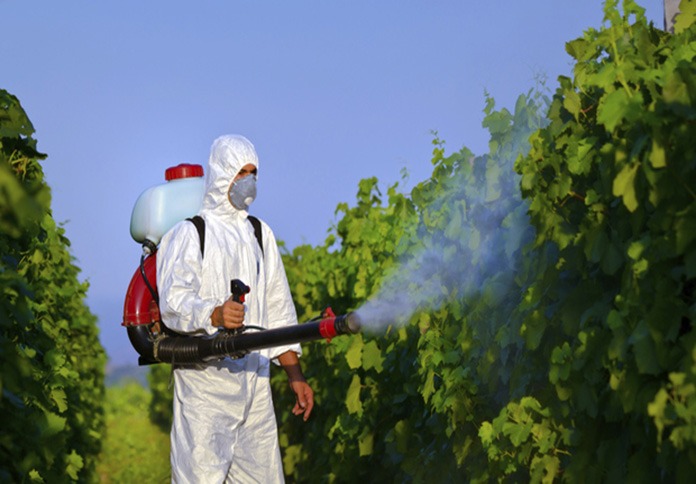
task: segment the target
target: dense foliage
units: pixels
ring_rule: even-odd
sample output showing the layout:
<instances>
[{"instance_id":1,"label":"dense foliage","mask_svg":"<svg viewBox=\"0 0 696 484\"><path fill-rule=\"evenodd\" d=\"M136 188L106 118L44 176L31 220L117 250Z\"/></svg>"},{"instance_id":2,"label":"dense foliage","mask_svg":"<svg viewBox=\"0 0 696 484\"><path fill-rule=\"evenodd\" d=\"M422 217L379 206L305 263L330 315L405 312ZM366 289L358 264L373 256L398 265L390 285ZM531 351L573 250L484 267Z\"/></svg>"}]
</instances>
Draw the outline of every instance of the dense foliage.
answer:
<instances>
[{"instance_id":1,"label":"dense foliage","mask_svg":"<svg viewBox=\"0 0 696 484\"><path fill-rule=\"evenodd\" d=\"M696 354L693 321L696 309L696 206L696 25L678 21L674 37L645 24L642 10L632 2L625 2L623 19L609 4L605 10L610 26L568 43L568 51L576 61L573 79L562 78L549 112L550 125L533 137L531 153L518 163L524 195L530 200L530 214L536 229L536 246L551 245L557 250L539 261L539 269L525 295L525 309L535 315L535 340L527 344L540 362L547 362L546 394L537 395L535 421L572 430L566 447L573 458L555 459L569 476L581 475L589 480L628 476L630 480L686 479L696 469L696 397L694 393ZM491 444L508 440L494 427L488 437ZM692 20L696 7L682 3L683 19ZM553 453L536 447L534 457L549 461ZM511 416L500 415L500 421L510 421Z\"/></svg>"},{"instance_id":2,"label":"dense foliage","mask_svg":"<svg viewBox=\"0 0 696 484\"><path fill-rule=\"evenodd\" d=\"M491 133L490 154L475 158L466 150L447 157L436 139L433 175L405 197L392 185L383 201L375 179L362 180L355 208L340 207L341 220L323 247L298 247L285 261L301 319L313 317L328 303L341 312L354 308L380 322L389 317L389 305L413 308L396 312L384 335L366 334L309 345L303 363L317 394L317 412L306 425L293 419L284 400L277 403L287 473L300 481L433 481L506 479L542 481L560 480L683 481L696 474L696 351L694 330L696 258L696 29L693 4L683 3L674 36L652 27L634 1L625 1L621 13L612 1L605 5L605 25L566 45L576 62L573 79L562 77L548 105L537 95L522 96L512 114L488 104L484 124ZM274 379L278 395L288 395L281 375Z\"/></svg>"},{"instance_id":3,"label":"dense foliage","mask_svg":"<svg viewBox=\"0 0 696 484\"><path fill-rule=\"evenodd\" d=\"M134 483L166 483L171 481L169 462L169 432L161 429L150 420L149 405L153 394L136 381L125 380L106 389L106 403L105 407L106 423L106 431L102 446L102 451L97 468L100 484Z\"/></svg>"},{"instance_id":4,"label":"dense foliage","mask_svg":"<svg viewBox=\"0 0 696 484\"><path fill-rule=\"evenodd\" d=\"M50 191L45 182L39 161L46 156L37 151L33 127L16 97L0 89L0 263L0 375L2 427L0 438L0 480L4 482L60 482L74 480L89 481L95 478L95 464L103 429L104 368L105 354L98 340L96 319L84 303L87 285L78 281L79 269L73 264L64 230L55 224L50 207Z\"/></svg>"},{"instance_id":5,"label":"dense foliage","mask_svg":"<svg viewBox=\"0 0 696 484\"><path fill-rule=\"evenodd\" d=\"M163 431L169 432L171 426L173 413L172 403L173 395L173 380L172 369L170 365L153 365L148 372L148 383L152 396L149 402L148 412L150 417L151 422L158 426Z\"/></svg>"}]
</instances>

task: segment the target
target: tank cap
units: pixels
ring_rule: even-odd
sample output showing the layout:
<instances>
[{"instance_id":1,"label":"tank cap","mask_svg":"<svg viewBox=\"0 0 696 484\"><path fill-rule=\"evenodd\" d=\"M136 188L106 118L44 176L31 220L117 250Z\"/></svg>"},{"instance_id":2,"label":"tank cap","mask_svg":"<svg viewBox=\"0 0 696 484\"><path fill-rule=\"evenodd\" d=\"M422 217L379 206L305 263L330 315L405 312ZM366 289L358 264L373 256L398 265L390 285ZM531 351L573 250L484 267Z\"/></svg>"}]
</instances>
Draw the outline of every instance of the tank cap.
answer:
<instances>
[{"instance_id":1,"label":"tank cap","mask_svg":"<svg viewBox=\"0 0 696 484\"><path fill-rule=\"evenodd\" d=\"M198 164L189 164L183 163L176 166L167 168L165 172L165 179L168 181L184 178L198 177L202 177L204 174L203 167Z\"/></svg>"}]
</instances>

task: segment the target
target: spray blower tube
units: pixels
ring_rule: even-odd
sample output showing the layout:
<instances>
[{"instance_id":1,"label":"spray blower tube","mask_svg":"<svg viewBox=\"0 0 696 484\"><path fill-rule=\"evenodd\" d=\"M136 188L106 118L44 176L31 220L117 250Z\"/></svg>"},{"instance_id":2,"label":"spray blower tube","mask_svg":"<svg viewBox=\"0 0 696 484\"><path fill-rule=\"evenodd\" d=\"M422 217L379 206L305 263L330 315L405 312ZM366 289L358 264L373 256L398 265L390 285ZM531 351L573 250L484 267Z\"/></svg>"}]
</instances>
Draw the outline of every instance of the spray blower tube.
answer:
<instances>
[{"instance_id":1,"label":"spray blower tube","mask_svg":"<svg viewBox=\"0 0 696 484\"><path fill-rule=\"evenodd\" d=\"M237 358L245 356L249 351L321 339L331 340L335 335L357 333L360 329L360 324L357 317L354 313L344 315L326 318L319 321L267 330L248 330L243 332L227 331L221 331L211 337L163 337L154 341L152 347L152 358L157 361L180 365L196 364L226 357Z\"/></svg>"},{"instance_id":2,"label":"spray blower tube","mask_svg":"<svg viewBox=\"0 0 696 484\"><path fill-rule=\"evenodd\" d=\"M174 334L170 332L157 334L153 333L151 325L127 326L130 341L140 356L139 361L141 365L163 362L182 366L199 364L226 357L239 358L255 350L323 339L329 340L338 335L356 333L360 331L360 320L354 312L344 315L334 316L315 321L275 329L263 330L248 329L243 331L222 330L211 336L197 337Z\"/></svg>"},{"instance_id":3,"label":"spray blower tube","mask_svg":"<svg viewBox=\"0 0 696 484\"><path fill-rule=\"evenodd\" d=\"M122 325L126 327L131 344L139 355L139 364L144 365L162 362L180 365L193 365L227 357L236 358L242 357L251 351L321 339L329 340L338 335L358 333L362 325L356 313L337 316L326 314L320 320L274 329L263 329L255 327L244 327L240 330L222 330L211 336L189 336L178 334L164 327L159 312L155 279L156 265L156 252L141 260L140 268L134 274L127 292L124 308L124 319ZM241 281L233 280L231 284L231 290L234 297L242 302L248 289Z\"/></svg>"}]
</instances>

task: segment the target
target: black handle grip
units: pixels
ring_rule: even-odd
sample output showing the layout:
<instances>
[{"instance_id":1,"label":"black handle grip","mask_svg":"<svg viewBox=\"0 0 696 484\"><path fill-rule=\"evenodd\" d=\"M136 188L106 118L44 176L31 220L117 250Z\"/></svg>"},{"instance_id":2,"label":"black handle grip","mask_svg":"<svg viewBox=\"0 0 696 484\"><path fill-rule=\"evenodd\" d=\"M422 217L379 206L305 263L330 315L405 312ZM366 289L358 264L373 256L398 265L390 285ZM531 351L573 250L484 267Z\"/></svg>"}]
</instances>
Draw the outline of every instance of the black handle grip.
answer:
<instances>
[{"instance_id":1,"label":"black handle grip","mask_svg":"<svg viewBox=\"0 0 696 484\"><path fill-rule=\"evenodd\" d=\"M233 301L241 303L244 303L245 299L245 295L250 292L250 287L244 284L241 280L237 279L233 279L231 282L231 293L233 297Z\"/></svg>"}]
</instances>

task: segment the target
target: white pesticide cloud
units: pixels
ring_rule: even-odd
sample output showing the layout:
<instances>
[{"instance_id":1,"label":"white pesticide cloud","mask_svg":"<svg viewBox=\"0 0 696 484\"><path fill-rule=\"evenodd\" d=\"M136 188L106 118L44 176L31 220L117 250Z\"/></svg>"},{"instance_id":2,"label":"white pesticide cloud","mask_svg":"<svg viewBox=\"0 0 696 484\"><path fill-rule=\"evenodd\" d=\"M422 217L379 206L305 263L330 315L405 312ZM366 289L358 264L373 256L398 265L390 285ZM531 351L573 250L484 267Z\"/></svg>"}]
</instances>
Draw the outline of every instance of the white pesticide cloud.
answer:
<instances>
[{"instance_id":1,"label":"white pesticide cloud","mask_svg":"<svg viewBox=\"0 0 696 484\"><path fill-rule=\"evenodd\" d=\"M413 314L420 310L437 310L453 295L460 298L471 298L478 294L487 279L506 270L513 271L517 261L499 255L504 254L519 254L519 249L528 239L529 223L526 216L506 218L500 214L488 213L485 218L487 227L472 227L471 231L478 231L479 242L472 248L465 248L449 239L442 233L430 234L427 246L415 254L401 261L393 272L387 275L380 288L365 304L356 311L362 322L365 330L372 332L382 332L390 325L400 326L407 323ZM465 238L472 235L464 233Z\"/></svg>"},{"instance_id":2,"label":"white pesticide cloud","mask_svg":"<svg viewBox=\"0 0 696 484\"><path fill-rule=\"evenodd\" d=\"M378 290L365 304L356 311L367 331L382 332L390 325L405 325L417 311L438 309L452 297L466 300L477 297L484 288L493 289L491 282L495 280L496 297L503 298L508 290L512 290L511 284L522 255L522 249L531 239L533 232L527 213L527 204L522 200L519 179L513 168L516 157L527 152L529 134L546 122L540 117L521 123L521 127L511 126L511 131L504 136L507 152L501 161L500 152L460 163L471 163L470 168L460 165L438 199L434 200L429 208L440 209L445 206L449 207L448 215L454 222L454 229L427 230L421 225L418 237L424 247L414 254L407 254L385 278Z\"/></svg>"}]
</instances>

